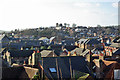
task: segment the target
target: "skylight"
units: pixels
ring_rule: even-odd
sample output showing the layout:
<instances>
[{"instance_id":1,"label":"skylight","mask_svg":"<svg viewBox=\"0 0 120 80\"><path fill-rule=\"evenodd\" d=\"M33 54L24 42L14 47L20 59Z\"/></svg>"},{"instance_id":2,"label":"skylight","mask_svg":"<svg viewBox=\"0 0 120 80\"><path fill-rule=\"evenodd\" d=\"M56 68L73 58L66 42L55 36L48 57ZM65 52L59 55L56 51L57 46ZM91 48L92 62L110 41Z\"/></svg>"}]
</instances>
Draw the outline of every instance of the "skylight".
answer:
<instances>
[{"instance_id":1,"label":"skylight","mask_svg":"<svg viewBox=\"0 0 120 80\"><path fill-rule=\"evenodd\" d=\"M56 72L56 69L54 68L50 68L48 69L52 72Z\"/></svg>"}]
</instances>

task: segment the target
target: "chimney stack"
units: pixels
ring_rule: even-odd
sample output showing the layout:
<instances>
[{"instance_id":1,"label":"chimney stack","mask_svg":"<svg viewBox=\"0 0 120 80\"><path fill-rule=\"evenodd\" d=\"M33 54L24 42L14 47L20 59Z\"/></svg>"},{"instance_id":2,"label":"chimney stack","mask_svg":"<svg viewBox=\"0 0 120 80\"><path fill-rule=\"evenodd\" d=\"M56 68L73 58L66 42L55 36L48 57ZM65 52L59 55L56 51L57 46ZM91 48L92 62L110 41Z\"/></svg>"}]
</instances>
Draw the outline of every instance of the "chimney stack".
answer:
<instances>
[{"instance_id":1,"label":"chimney stack","mask_svg":"<svg viewBox=\"0 0 120 80\"><path fill-rule=\"evenodd\" d=\"M23 50L23 47L21 47L21 50Z\"/></svg>"},{"instance_id":2,"label":"chimney stack","mask_svg":"<svg viewBox=\"0 0 120 80\"><path fill-rule=\"evenodd\" d=\"M93 60L95 61L96 68L95 72L96 70L96 78L101 79L99 78L103 78L103 73L102 75L103 69L103 64L102 60L98 59Z\"/></svg>"},{"instance_id":3,"label":"chimney stack","mask_svg":"<svg viewBox=\"0 0 120 80\"><path fill-rule=\"evenodd\" d=\"M112 56L112 49L110 49L110 55L108 56Z\"/></svg>"},{"instance_id":4,"label":"chimney stack","mask_svg":"<svg viewBox=\"0 0 120 80\"><path fill-rule=\"evenodd\" d=\"M92 71L92 53L90 49L88 56L87 54L87 58L88 64L90 70Z\"/></svg>"},{"instance_id":5,"label":"chimney stack","mask_svg":"<svg viewBox=\"0 0 120 80\"><path fill-rule=\"evenodd\" d=\"M69 50L68 52L68 56L72 55L71 54Z\"/></svg>"},{"instance_id":6,"label":"chimney stack","mask_svg":"<svg viewBox=\"0 0 120 80\"><path fill-rule=\"evenodd\" d=\"M104 60L104 55L105 54L101 53L99 55L99 60Z\"/></svg>"}]
</instances>

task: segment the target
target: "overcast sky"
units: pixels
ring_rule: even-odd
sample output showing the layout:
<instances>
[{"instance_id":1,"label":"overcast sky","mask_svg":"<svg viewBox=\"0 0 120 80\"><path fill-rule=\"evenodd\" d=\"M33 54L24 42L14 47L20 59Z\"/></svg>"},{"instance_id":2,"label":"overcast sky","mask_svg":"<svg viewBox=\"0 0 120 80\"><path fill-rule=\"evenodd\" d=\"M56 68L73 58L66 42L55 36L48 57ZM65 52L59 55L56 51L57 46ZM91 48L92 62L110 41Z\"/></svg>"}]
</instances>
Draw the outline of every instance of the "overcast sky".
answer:
<instances>
[{"instance_id":1,"label":"overcast sky","mask_svg":"<svg viewBox=\"0 0 120 80\"><path fill-rule=\"evenodd\" d=\"M117 25L118 23L118 5L117 0L99 0L102 2L98 2L98 0L84 0L84 3L83 0L1 0L0 3L0 30L12 30L16 29L35 28L43 26L44 27L55 26L56 23L70 23L68 24L76 23L77 25L86 26L92 26L94 27L98 25L96 24L105 25Z\"/></svg>"}]
</instances>

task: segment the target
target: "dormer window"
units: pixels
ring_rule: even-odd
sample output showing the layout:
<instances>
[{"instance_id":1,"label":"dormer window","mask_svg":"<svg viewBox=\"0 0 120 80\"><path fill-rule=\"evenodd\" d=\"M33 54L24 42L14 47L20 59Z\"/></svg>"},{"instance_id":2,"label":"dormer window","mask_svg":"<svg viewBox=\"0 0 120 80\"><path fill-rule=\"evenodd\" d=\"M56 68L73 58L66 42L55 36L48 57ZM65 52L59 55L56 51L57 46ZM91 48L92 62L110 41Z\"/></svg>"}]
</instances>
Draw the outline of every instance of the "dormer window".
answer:
<instances>
[{"instance_id":1,"label":"dormer window","mask_svg":"<svg viewBox=\"0 0 120 80\"><path fill-rule=\"evenodd\" d=\"M57 72L55 68L49 68L50 72L54 73Z\"/></svg>"}]
</instances>

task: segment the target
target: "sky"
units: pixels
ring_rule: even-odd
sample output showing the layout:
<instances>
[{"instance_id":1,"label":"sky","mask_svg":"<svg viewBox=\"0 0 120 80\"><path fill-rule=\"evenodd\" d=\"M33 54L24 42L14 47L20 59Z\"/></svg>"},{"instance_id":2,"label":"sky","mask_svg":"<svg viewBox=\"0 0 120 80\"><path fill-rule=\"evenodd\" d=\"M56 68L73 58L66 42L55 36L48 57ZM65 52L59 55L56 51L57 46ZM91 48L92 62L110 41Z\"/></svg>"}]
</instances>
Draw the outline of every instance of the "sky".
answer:
<instances>
[{"instance_id":1,"label":"sky","mask_svg":"<svg viewBox=\"0 0 120 80\"><path fill-rule=\"evenodd\" d=\"M8 31L16 29L36 28L43 26L42 27L56 26L56 23L68 23L71 25L74 23L78 25L79 26L90 26L94 27L98 25L98 24L102 26L111 25L118 25L118 0L80 0L1 0L0 3L0 30L4 30Z\"/></svg>"}]
</instances>

